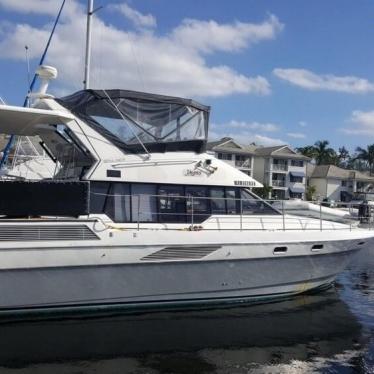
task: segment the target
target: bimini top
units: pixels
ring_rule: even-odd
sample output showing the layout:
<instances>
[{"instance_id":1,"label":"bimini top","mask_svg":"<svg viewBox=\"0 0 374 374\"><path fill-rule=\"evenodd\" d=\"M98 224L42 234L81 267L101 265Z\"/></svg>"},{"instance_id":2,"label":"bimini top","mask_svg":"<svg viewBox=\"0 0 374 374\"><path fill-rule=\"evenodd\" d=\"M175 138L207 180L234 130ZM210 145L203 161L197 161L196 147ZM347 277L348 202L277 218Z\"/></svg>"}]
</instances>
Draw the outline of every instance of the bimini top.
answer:
<instances>
[{"instance_id":1,"label":"bimini top","mask_svg":"<svg viewBox=\"0 0 374 374\"><path fill-rule=\"evenodd\" d=\"M89 90L80 91L63 98L56 99L57 102L68 109L121 149L129 152L144 153L144 145L149 152L179 151L193 151L199 153L205 151L207 139L210 107L202 105L192 100L182 98L125 90Z\"/></svg>"}]
</instances>

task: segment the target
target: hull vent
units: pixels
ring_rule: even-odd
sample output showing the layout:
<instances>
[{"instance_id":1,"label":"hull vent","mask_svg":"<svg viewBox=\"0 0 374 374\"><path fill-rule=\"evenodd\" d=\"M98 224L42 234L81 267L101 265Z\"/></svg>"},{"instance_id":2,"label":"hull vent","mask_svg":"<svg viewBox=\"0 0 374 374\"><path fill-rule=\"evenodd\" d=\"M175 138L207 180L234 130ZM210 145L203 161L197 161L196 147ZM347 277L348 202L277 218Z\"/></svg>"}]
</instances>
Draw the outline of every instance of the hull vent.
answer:
<instances>
[{"instance_id":1,"label":"hull vent","mask_svg":"<svg viewBox=\"0 0 374 374\"><path fill-rule=\"evenodd\" d=\"M200 259L212 253L222 247L218 246L210 246L194 247L166 247L158 251L146 256L140 259L143 261L172 260L196 259Z\"/></svg>"},{"instance_id":2,"label":"hull vent","mask_svg":"<svg viewBox=\"0 0 374 374\"><path fill-rule=\"evenodd\" d=\"M0 227L0 242L9 241L13 242L14 241L20 242L21 241L48 241L75 240L99 240L99 237L85 225L60 225L62 226L54 225L5 225Z\"/></svg>"}]
</instances>

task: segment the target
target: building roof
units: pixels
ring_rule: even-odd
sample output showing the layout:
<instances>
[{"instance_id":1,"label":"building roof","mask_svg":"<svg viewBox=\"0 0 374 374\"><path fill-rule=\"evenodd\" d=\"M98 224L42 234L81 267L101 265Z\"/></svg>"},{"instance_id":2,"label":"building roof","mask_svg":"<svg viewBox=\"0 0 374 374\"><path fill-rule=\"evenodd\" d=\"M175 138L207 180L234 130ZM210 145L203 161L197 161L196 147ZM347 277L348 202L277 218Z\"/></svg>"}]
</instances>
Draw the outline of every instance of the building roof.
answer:
<instances>
[{"instance_id":1,"label":"building roof","mask_svg":"<svg viewBox=\"0 0 374 374\"><path fill-rule=\"evenodd\" d=\"M221 139L216 141L211 141L207 143L207 149L210 150L217 146L218 146L231 140L233 138L225 137Z\"/></svg>"},{"instance_id":2,"label":"building roof","mask_svg":"<svg viewBox=\"0 0 374 374\"><path fill-rule=\"evenodd\" d=\"M266 156L271 156L274 152L279 151L283 148L287 146L285 145L281 145L279 146L263 147L259 147L256 149L256 153L257 155Z\"/></svg>"},{"instance_id":3,"label":"building roof","mask_svg":"<svg viewBox=\"0 0 374 374\"><path fill-rule=\"evenodd\" d=\"M290 146L286 145L278 145L280 146L264 147L257 147L256 151L255 152L256 156L271 157L289 158L308 161L311 159L293 150Z\"/></svg>"},{"instance_id":4,"label":"building roof","mask_svg":"<svg viewBox=\"0 0 374 374\"><path fill-rule=\"evenodd\" d=\"M236 142L233 138L227 137L225 137L217 141L208 142L207 145L207 150L210 150L218 152L232 153L254 155L257 147L252 145L245 146L241 144Z\"/></svg>"},{"instance_id":5,"label":"building roof","mask_svg":"<svg viewBox=\"0 0 374 374\"><path fill-rule=\"evenodd\" d=\"M233 138L225 137L217 141L208 142L207 149L213 151L220 152L256 155L254 156L270 157L275 156L281 158L289 158L309 161L309 158L295 151L287 145L283 145L270 147L264 147L253 145L249 145L245 146L237 142Z\"/></svg>"},{"instance_id":6,"label":"building roof","mask_svg":"<svg viewBox=\"0 0 374 374\"><path fill-rule=\"evenodd\" d=\"M374 181L374 177L359 171L343 169L334 165L316 165L311 175L311 178L327 178L348 179Z\"/></svg>"}]
</instances>

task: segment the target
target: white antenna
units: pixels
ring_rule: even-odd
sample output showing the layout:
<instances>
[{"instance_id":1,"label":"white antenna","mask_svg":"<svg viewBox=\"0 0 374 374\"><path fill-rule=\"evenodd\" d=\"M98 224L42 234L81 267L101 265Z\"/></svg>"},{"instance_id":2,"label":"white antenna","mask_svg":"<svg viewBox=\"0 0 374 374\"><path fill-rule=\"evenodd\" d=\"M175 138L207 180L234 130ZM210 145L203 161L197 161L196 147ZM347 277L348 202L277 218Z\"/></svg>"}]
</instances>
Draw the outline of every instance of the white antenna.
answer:
<instances>
[{"instance_id":1,"label":"white antenna","mask_svg":"<svg viewBox=\"0 0 374 374\"><path fill-rule=\"evenodd\" d=\"M91 29L92 17L95 12L103 8L103 6L100 6L95 9L93 9L93 0L88 0L87 11L87 20L86 41L86 46L85 65L84 84L84 89L88 89L90 85L90 73L91 53Z\"/></svg>"},{"instance_id":2,"label":"white antenna","mask_svg":"<svg viewBox=\"0 0 374 374\"><path fill-rule=\"evenodd\" d=\"M25 45L25 51L27 67L27 75L28 87L27 92L29 96L30 92L30 88L31 84L30 75L30 65L29 60L28 49L29 49L27 45ZM27 96L27 106L29 106L29 99Z\"/></svg>"},{"instance_id":3,"label":"white antenna","mask_svg":"<svg viewBox=\"0 0 374 374\"><path fill-rule=\"evenodd\" d=\"M90 71L91 49L91 26L93 11L93 0L88 0L87 13L87 20L86 41L86 47L85 64L84 85L84 89L88 89L89 87Z\"/></svg>"}]
</instances>

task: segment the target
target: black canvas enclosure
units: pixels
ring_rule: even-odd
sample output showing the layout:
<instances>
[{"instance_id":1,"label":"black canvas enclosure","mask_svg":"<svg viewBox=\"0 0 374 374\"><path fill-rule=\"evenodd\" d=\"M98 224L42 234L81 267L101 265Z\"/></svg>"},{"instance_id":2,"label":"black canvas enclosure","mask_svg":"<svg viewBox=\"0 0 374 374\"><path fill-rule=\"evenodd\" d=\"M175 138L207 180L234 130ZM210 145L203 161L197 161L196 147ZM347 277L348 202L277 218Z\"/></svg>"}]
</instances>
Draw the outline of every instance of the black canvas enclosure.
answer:
<instances>
[{"instance_id":1,"label":"black canvas enclosure","mask_svg":"<svg viewBox=\"0 0 374 374\"><path fill-rule=\"evenodd\" d=\"M77 182L53 181L40 181L36 182L20 181L0 181L0 215L21 217L47 215L60 216L76 216L89 214L89 182L75 181Z\"/></svg>"},{"instance_id":2,"label":"black canvas enclosure","mask_svg":"<svg viewBox=\"0 0 374 374\"><path fill-rule=\"evenodd\" d=\"M193 151L199 153L205 151L208 133L208 127L210 107L189 99L125 90L89 90L79 91L69 96L55 100L73 113L91 127L115 145L126 152L135 153L145 153L145 148L150 152L158 152Z\"/></svg>"}]
</instances>

